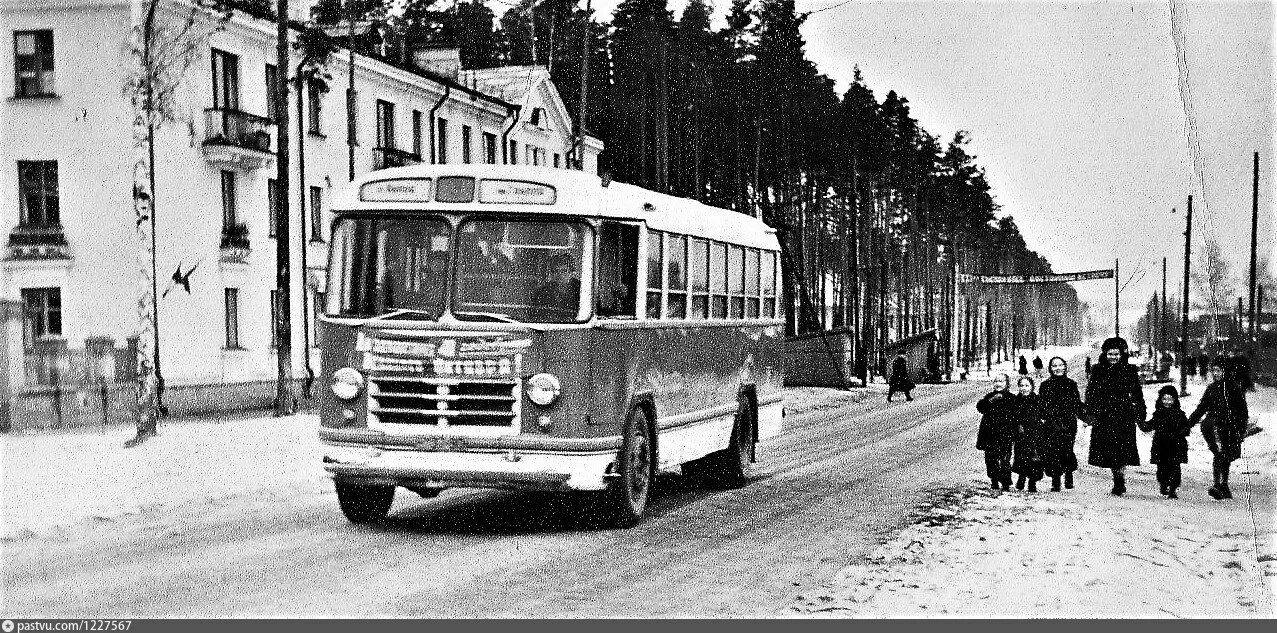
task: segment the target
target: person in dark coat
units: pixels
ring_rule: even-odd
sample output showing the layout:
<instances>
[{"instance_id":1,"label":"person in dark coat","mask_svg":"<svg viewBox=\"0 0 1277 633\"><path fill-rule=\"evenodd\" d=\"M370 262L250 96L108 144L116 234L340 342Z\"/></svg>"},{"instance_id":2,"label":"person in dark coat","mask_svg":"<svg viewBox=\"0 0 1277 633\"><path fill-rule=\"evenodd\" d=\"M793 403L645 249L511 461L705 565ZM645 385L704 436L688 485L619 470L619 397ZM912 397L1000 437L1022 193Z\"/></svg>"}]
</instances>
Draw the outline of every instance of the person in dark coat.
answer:
<instances>
[{"instance_id":1,"label":"person in dark coat","mask_svg":"<svg viewBox=\"0 0 1277 633\"><path fill-rule=\"evenodd\" d=\"M1091 374L1092 368L1092 363L1091 359L1088 354L1085 359L1085 364L1084 371L1085 369L1085 374L1088 378Z\"/></svg>"},{"instance_id":2,"label":"person in dark coat","mask_svg":"<svg viewBox=\"0 0 1277 633\"><path fill-rule=\"evenodd\" d=\"M1043 436L1043 426L1040 397L1034 392L1035 385L1033 379L1027 376L1021 376L1017 382L1017 395L1013 398L1014 402L1016 429L1013 453L1012 471L1019 475L1016 484L1017 490L1024 490L1027 483L1028 492L1037 492L1036 483L1043 478L1042 456Z\"/></svg>"},{"instance_id":3,"label":"person in dark coat","mask_svg":"<svg viewBox=\"0 0 1277 633\"><path fill-rule=\"evenodd\" d=\"M1210 369L1213 381L1205 390L1197 407L1189 418L1189 424L1201 423L1201 432L1214 456L1213 463L1214 484L1207 493L1216 500L1232 498L1228 483L1231 462L1239 458L1249 419L1249 414L1244 391L1237 377L1236 370L1227 358L1221 356L1212 361Z\"/></svg>"},{"instance_id":4,"label":"person in dark coat","mask_svg":"<svg viewBox=\"0 0 1277 633\"><path fill-rule=\"evenodd\" d=\"M1042 359L1038 356L1036 354L1033 360L1033 366L1035 374L1036 375L1040 376L1042 370L1044 366Z\"/></svg>"},{"instance_id":5,"label":"person in dark coat","mask_svg":"<svg viewBox=\"0 0 1277 633\"><path fill-rule=\"evenodd\" d=\"M1199 376L1202 381L1205 382L1209 371L1210 362L1211 362L1207 355L1203 351L1198 358L1198 366Z\"/></svg>"},{"instance_id":6,"label":"person in dark coat","mask_svg":"<svg viewBox=\"0 0 1277 633\"><path fill-rule=\"evenodd\" d=\"M1160 493L1172 499L1177 498L1176 489L1181 485L1181 464L1187 463L1187 437L1191 428L1188 418L1180 406L1178 390L1173 385L1166 385L1159 390L1154 412L1149 424L1153 436L1149 462L1157 465L1157 477L1161 488Z\"/></svg>"},{"instance_id":7,"label":"person in dark coat","mask_svg":"<svg viewBox=\"0 0 1277 633\"><path fill-rule=\"evenodd\" d=\"M1136 440L1136 425L1145 420L1146 408L1142 393L1142 387L1137 368L1129 363L1128 344L1120 337L1111 337L1103 343L1099 362L1093 369L1085 391L1085 404L1087 411L1087 421L1091 427L1090 446L1088 461L1093 466L1111 469L1113 478L1112 494L1119 495L1126 493L1125 466L1140 464Z\"/></svg>"},{"instance_id":8,"label":"person in dark coat","mask_svg":"<svg viewBox=\"0 0 1277 633\"><path fill-rule=\"evenodd\" d=\"M1015 403L1010 392L1010 377L1006 374L1000 374L995 378L992 391L977 402L976 408L982 415L978 431L976 447L985 453L986 470L992 489L1009 490L1011 485L1011 460L1014 442L1015 424Z\"/></svg>"},{"instance_id":9,"label":"person in dark coat","mask_svg":"<svg viewBox=\"0 0 1277 633\"><path fill-rule=\"evenodd\" d=\"M1026 358L1022 355L1020 355L1018 363L1018 373L1021 375L1028 375L1028 366Z\"/></svg>"},{"instance_id":10,"label":"person in dark coat","mask_svg":"<svg viewBox=\"0 0 1277 633\"><path fill-rule=\"evenodd\" d=\"M893 395L897 392L904 392L907 401L912 401L911 392L916 386L908 375L907 364L904 354L898 354L892 364L890 376L888 383L889 390L887 396L887 401L891 403Z\"/></svg>"},{"instance_id":11,"label":"person in dark coat","mask_svg":"<svg viewBox=\"0 0 1277 633\"><path fill-rule=\"evenodd\" d=\"M1190 377L1196 376L1197 372L1197 358L1195 355L1189 354L1184 361L1184 365L1183 372L1185 376Z\"/></svg>"},{"instance_id":12,"label":"person in dark coat","mask_svg":"<svg viewBox=\"0 0 1277 633\"><path fill-rule=\"evenodd\" d=\"M1249 392L1255 391L1250 357L1242 352L1237 348L1233 348L1228 359L1234 372L1236 380L1243 390Z\"/></svg>"},{"instance_id":13,"label":"person in dark coat","mask_svg":"<svg viewBox=\"0 0 1277 633\"><path fill-rule=\"evenodd\" d=\"M1038 387L1044 428L1043 439L1043 472L1052 479L1052 491L1060 491L1062 475L1065 488L1073 488L1073 472L1077 470L1078 464L1074 449L1078 420L1086 415L1077 383L1067 376L1067 362L1059 356L1050 359L1048 366L1049 377Z\"/></svg>"}]
</instances>

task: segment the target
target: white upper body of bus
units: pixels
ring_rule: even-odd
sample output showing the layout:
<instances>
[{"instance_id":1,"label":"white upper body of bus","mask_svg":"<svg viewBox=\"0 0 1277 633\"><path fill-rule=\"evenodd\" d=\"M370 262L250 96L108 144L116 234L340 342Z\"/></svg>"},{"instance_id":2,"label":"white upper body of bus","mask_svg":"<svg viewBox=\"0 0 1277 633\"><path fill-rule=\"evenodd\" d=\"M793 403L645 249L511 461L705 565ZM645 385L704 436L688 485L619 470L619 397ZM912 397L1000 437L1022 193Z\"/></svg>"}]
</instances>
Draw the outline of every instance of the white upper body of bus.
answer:
<instances>
[{"instance_id":1,"label":"white upper body of bus","mask_svg":"<svg viewBox=\"0 0 1277 633\"><path fill-rule=\"evenodd\" d=\"M418 211L507 214L552 214L609 220L641 222L651 229L716 240L741 246L777 251L779 246L775 230L751 216L619 182L605 183L600 177L578 171L542 167L476 164L447 164L443 165L419 165L379 170L359 177L335 195L332 208L335 213L366 211Z\"/></svg>"}]
</instances>

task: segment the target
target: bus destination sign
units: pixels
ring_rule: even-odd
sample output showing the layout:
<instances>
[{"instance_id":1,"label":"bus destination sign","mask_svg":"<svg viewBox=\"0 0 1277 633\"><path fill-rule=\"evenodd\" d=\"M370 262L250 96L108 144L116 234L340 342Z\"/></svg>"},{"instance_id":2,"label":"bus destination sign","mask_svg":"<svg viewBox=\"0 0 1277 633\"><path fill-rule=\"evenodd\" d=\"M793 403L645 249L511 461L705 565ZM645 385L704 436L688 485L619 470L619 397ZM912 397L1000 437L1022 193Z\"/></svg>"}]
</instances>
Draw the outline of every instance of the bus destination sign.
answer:
<instances>
[{"instance_id":1,"label":"bus destination sign","mask_svg":"<svg viewBox=\"0 0 1277 633\"><path fill-rule=\"evenodd\" d=\"M493 179L483 179L480 183L479 200L484 203L527 204L552 205L556 200L556 191L554 187L543 184L524 181Z\"/></svg>"},{"instance_id":2,"label":"bus destination sign","mask_svg":"<svg viewBox=\"0 0 1277 633\"><path fill-rule=\"evenodd\" d=\"M426 202L430 200L432 179L428 178L398 178L368 182L360 187L359 196L361 201L386 202Z\"/></svg>"}]
</instances>

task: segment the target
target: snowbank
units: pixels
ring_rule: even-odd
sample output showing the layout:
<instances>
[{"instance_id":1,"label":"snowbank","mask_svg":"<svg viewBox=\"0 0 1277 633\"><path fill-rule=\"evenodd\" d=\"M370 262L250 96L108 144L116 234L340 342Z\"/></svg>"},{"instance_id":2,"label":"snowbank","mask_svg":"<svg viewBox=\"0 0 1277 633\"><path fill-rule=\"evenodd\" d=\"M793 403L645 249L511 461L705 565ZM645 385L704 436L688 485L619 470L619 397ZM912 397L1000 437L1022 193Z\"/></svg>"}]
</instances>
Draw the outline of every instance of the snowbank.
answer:
<instances>
[{"instance_id":1,"label":"snowbank","mask_svg":"<svg viewBox=\"0 0 1277 633\"><path fill-rule=\"evenodd\" d=\"M0 436L0 538L5 540L43 534L51 530L155 510L240 496L253 496L269 489L317 491L329 488L316 435L318 420L313 414L277 418L268 417L220 421L180 421L161 424L160 434L133 448L125 449L121 445L135 434L132 428L111 427L106 430Z\"/></svg>"},{"instance_id":2,"label":"snowbank","mask_svg":"<svg viewBox=\"0 0 1277 633\"><path fill-rule=\"evenodd\" d=\"M1248 398L1254 421L1266 430L1246 440L1243 459L1233 464L1234 501L1213 501L1203 492L1210 484L1210 454L1196 429L1190 439L1190 455L1178 501L1159 496L1153 465L1129 469L1129 493L1121 498L1110 495L1108 472L1083 465L1076 488L1058 493L995 493L985 489L982 465L974 453L971 484L940 492L916 513L910 526L881 546L869 560L849 565L823 588L803 594L786 610L789 617L1264 617L1272 617L1274 604L1273 487L1276 460L1271 438L1277 419L1277 390L1264 389ZM1191 411L1205 384L1190 384L1185 408ZM1139 434L1141 459L1147 460L1151 435ZM1087 432L1079 434L1078 455L1085 461ZM1160 385L1148 385L1149 406Z\"/></svg>"}]
</instances>

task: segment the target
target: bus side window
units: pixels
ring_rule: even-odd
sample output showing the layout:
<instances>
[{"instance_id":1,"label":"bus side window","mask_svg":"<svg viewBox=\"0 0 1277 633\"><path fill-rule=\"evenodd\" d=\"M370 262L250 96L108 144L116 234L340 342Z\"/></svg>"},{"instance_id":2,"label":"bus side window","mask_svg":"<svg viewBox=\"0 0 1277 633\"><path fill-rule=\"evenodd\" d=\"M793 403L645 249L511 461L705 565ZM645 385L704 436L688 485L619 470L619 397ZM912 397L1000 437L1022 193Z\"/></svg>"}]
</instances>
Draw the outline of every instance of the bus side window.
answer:
<instances>
[{"instance_id":1,"label":"bus side window","mask_svg":"<svg viewBox=\"0 0 1277 633\"><path fill-rule=\"evenodd\" d=\"M600 317L621 318L635 318L638 266L638 247L639 231L637 226L612 223L604 223L600 234L598 268L598 280L595 297L596 314Z\"/></svg>"}]
</instances>

